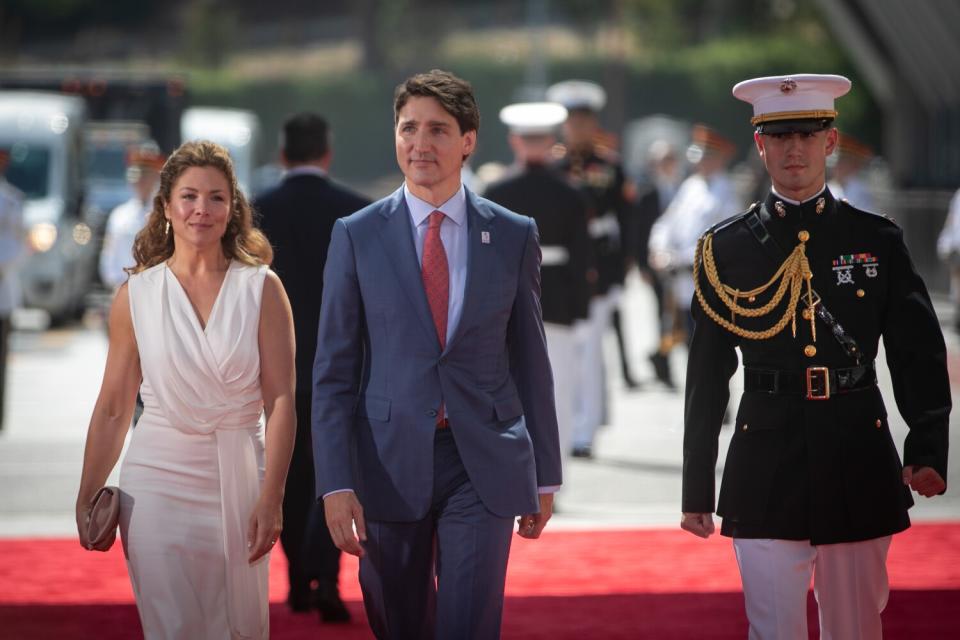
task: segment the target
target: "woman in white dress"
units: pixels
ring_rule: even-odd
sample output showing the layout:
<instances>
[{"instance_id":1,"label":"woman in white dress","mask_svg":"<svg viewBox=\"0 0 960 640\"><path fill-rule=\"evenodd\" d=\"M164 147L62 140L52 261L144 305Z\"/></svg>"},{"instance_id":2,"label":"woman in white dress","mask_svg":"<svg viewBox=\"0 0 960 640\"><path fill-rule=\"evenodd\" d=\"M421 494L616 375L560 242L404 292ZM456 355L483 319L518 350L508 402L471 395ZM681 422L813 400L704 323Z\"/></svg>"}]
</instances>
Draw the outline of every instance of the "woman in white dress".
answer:
<instances>
[{"instance_id":1,"label":"woman in white dress","mask_svg":"<svg viewBox=\"0 0 960 640\"><path fill-rule=\"evenodd\" d=\"M118 289L110 315L110 343L103 383L89 426L77 506L77 521L81 544L89 548L85 533L91 496L104 484L122 449L139 389L145 405L121 468L120 534L144 633L147 639L208 640L262 639L268 637L267 578L269 555L281 529L281 504L294 436L294 338L291 311L279 278L266 267L273 255L266 238L252 227L251 209L238 186L227 150L211 142L189 142L180 147L163 166L160 189L144 230L136 238L130 279Z\"/></svg>"}]
</instances>

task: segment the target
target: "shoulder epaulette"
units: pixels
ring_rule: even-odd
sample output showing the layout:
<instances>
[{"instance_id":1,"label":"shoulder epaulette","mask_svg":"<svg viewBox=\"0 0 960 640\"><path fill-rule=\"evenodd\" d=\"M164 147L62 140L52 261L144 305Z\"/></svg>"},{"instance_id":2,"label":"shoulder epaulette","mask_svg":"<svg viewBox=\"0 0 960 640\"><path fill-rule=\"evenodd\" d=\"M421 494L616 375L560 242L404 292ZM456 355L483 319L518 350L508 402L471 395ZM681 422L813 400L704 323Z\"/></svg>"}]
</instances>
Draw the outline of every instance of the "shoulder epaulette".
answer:
<instances>
[{"instance_id":1,"label":"shoulder epaulette","mask_svg":"<svg viewBox=\"0 0 960 640\"><path fill-rule=\"evenodd\" d=\"M746 210L719 222L715 224L706 230L704 234L711 233L709 234L715 233L745 218L745 217L758 210L762 203L758 201L754 203Z\"/></svg>"},{"instance_id":2,"label":"shoulder epaulette","mask_svg":"<svg viewBox=\"0 0 960 640\"><path fill-rule=\"evenodd\" d=\"M845 198L838 199L838 206L842 206L850 209L855 213L871 216L884 221L899 228L898 224L892 217L882 214L858 208L853 205Z\"/></svg>"}]
</instances>

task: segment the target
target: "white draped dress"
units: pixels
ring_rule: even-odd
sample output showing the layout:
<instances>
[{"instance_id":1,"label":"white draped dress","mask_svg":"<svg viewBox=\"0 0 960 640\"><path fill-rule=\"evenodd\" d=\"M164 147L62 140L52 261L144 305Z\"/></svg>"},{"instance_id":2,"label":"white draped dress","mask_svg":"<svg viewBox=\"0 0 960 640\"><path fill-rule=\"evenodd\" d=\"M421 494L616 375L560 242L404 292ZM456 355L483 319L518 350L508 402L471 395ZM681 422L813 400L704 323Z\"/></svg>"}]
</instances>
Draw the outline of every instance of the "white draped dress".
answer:
<instances>
[{"instance_id":1,"label":"white draped dress","mask_svg":"<svg viewBox=\"0 0 960 640\"><path fill-rule=\"evenodd\" d=\"M269 555L252 565L248 564L247 524L259 494L264 471L264 439L258 334L262 293L267 267L253 267L231 262L204 330L183 288L164 262L129 278L129 298L143 376L141 392L145 410L135 428L120 473L121 503L120 530L144 634L148 640L215 640L260 639L269 637L267 588Z\"/></svg>"}]
</instances>

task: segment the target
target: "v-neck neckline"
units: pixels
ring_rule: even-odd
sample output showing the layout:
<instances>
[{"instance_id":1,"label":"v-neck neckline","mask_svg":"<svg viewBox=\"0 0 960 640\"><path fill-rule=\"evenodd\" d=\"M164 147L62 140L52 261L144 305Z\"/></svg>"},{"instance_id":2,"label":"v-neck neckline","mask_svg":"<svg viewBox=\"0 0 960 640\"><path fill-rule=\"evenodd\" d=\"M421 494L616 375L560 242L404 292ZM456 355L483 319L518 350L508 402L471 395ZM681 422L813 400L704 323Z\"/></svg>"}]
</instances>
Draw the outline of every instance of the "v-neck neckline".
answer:
<instances>
[{"instance_id":1,"label":"v-neck neckline","mask_svg":"<svg viewBox=\"0 0 960 640\"><path fill-rule=\"evenodd\" d=\"M185 300L190 310L190 315L203 334L206 335L207 330L215 316L219 306L220 300L228 278L233 266L233 261L231 258L228 262L227 267L209 314L205 323L201 318L198 310L184 287L177 276L169 266L168 262L164 262L164 268L172 278Z\"/></svg>"}]
</instances>

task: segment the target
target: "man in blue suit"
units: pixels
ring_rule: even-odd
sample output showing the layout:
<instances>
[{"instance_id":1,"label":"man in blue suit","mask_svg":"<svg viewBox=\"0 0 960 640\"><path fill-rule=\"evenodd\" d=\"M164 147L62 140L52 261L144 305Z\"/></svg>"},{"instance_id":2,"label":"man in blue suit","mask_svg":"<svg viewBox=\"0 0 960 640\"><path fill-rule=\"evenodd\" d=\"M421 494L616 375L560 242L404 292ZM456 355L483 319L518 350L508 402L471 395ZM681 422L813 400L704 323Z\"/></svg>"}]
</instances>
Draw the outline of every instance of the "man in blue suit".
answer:
<instances>
[{"instance_id":1,"label":"man in blue suit","mask_svg":"<svg viewBox=\"0 0 960 640\"><path fill-rule=\"evenodd\" d=\"M409 78L397 88L394 105L396 154L406 183L393 194L336 223L328 253L314 369L313 432L318 494L323 497L328 527L339 549L360 556L360 579L370 626L378 638L490 639L499 638L506 568L515 515L520 536L537 539L552 514L553 493L561 483L560 451L552 379L541 320L538 237L535 222L472 194L461 185L460 168L476 147L479 112L470 84L446 72L435 70Z\"/></svg>"}]
</instances>

